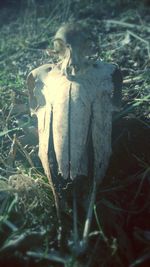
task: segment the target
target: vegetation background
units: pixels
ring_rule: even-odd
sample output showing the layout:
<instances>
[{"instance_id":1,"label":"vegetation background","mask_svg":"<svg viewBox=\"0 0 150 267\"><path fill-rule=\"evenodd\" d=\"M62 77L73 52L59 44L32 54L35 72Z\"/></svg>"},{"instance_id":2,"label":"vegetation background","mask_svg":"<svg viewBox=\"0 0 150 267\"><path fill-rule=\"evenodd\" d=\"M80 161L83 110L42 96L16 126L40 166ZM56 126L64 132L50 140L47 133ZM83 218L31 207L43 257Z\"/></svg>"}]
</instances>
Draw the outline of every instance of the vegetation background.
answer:
<instances>
[{"instance_id":1,"label":"vegetation background","mask_svg":"<svg viewBox=\"0 0 150 267\"><path fill-rule=\"evenodd\" d=\"M143 267L150 266L150 196L149 192L150 182L150 107L149 103L150 97L150 1L131 0L60 0L56 1L40 0L7 0L0 2L0 266L40 266L44 267L53 266L73 266L134 267L138 266ZM36 121L30 117L28 102L28 93L26 83L27 74L35 67L48 62L55 62L56 58L47 54L47 48L52 49L52 37L60 25L69 20L74 21L78 20L86 22L93 36L93 58L117 63L120 67L124 77L122 108L118 113L114 114L112 139L113 145L113 153L109 168L103 183L99 189L94 211L95 217L93 221L89 246L86 253L81 258L76 258L65 245L63 253L57 253L58 247L57 219L54 211L52 194L37 156L38 146L36 128ZM68 210L64 213L66 234L67 238L71 223L71 215Z\"/></svg>"}]
</instances>

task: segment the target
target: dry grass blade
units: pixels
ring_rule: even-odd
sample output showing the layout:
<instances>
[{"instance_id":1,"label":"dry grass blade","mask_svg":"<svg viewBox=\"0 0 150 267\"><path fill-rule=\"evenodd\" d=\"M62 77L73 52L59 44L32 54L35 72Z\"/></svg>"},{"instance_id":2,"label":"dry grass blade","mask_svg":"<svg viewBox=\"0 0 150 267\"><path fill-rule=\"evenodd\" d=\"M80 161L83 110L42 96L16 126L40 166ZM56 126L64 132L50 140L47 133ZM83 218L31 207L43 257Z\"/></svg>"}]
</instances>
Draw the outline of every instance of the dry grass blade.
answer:
<instances>
[{"instance_id":1,"label":"dry grass blade","mask_svg":"<svg viewBox=\"0 0 150 267\"><path fill-rule=\"evenodd\" d=\"M35 166L29 154L26 149L22 146L21 142L19 141L17 137L16 136L15 142L16 140L16 144L20 150L24 155L27 160L32 168L33 168L34 170Z\"/></svg>"}]
</instances>

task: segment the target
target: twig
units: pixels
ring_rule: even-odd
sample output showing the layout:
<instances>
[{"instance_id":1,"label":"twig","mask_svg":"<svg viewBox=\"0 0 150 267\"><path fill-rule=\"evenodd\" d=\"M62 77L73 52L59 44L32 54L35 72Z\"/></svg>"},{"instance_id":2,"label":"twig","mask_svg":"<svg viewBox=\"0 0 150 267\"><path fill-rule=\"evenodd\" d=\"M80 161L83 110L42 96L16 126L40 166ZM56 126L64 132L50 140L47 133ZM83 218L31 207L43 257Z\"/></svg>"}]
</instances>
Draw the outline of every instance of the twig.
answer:
<instances>
[{"instance_id":1,"label":"twig","mask_svg":"<svg viewBox=\"0 0 150 267\"><path fill-rule=\"evenodd\" d=\"M94 179L93 183L93 187L91 195L91 197L88 209L86 220L83 233L83 244L87 244L88 240L89 233L92 220L93 211L96 195L96 190L97 184L96 186L96 182Z\"/></svg>"},{"instance_id":2,"label":"twig","mask_svg":"<svg viewBox=\"0 0 150 267\"><path fill-rule=\"evenodd\" d=\"M10 221L6 219L4 222L4 224L8 226L13 232L18 231L18 227Z\"/></svg>"},{"instance_id":3,"label":"twig","mask_svg":"<svg viewBox=\"0 0 150 267\"><path fill-rule=\"evenodd\" d=\"M41 259L39 260L43 259L56 262L60 263L65 264L67 263L67 259L69 258L65 257L63 258L58 252L54 251L45 255L45 253L43 252L28 251L26 254L27 256L37 259Z\"/></svg>"},{"instance_id":4,"label":"twig","mask_svg":"<svg viewBox=\"0 0 150 267\"><path fill-rule=\"evenodd\" d=\"M97 215L96 206L94 206L94 213L95 217L99 230L99 232L104 242L108 245L108 239L105 235L102 229L99 219Z\"/></svg>"},{"instance_id":5,"label":"twig","mask_svg":"<svg viewBox=\"0 0 150 267\"><path fill-rule=\"evenodd\" d=\"M150 32L150 27L133 24L125 22L114 20L103 20L104 23L109 24L114 24L124 27L135 29L143 30L143 29L149 32Z\"/></svg>"},{"instance_id":6,"label":"twig","mask_svg":"<svg viewBox=\"0 0 150 267\"><path fill-rule=\"evenodd\" d=\"M134 261L134 262L129 265L129 267L133 267L140 266L142 264L144 266L142 263L143 263L148 260L150 259L150 255L149 250L146 254L146 251L144 255L142 255L135 260Z\"/></svg>"},{"instance_id":7,"label":"twig","mask_svg":"<svg viewBox=\"0 0 150 267\"><path fill-rule=\"evenodd\" d=\"M133 32L128 30L127 29L127 33L134 37L142 42L143 42L148 45L149 45L149 42L146 40L145 40Z\"/></svg>"},{"instance_id":8,"label":"twig","mask_svg":"<svg viewBox=\"0 0 150 267\"><path fill-rule=\"evenodd\" d=\"M146 26L137 25L121 21L113 20L105 20L102 22L109 24L114 24L124 27L132 29L136 29L143 30L143 29L149 32L150 32L150 28ZM148 41L146 40L145 40L133 32L132 32L128 30L127 29L127 33L140 41L146 44L148 53L148 57L150 58L150 45Z\"/></svg>"},{"instance_id":9,"label":"twig","mask_svg":"<svg viewBox=\"0 0 150 267\"><path fill-rule=\"evenodd\" d=\"M146 44L149 58L150 58L150 45L148 41L142 38L133 32L132 32L128 30L127 33L140 41Z\"/></svg>"},{"instance_id":10,"label":"twig","mask_svg":"<svg viewBox=\"0 0 150 267\"><path fill-rule=\"evenodd\" d=\"M134 81L142 82L145 80L140 77L142 76L138 76L136 77L132 77L128 79L123 80L123 84L126 84L136 82Z\"/></svg>"}]
</instances>

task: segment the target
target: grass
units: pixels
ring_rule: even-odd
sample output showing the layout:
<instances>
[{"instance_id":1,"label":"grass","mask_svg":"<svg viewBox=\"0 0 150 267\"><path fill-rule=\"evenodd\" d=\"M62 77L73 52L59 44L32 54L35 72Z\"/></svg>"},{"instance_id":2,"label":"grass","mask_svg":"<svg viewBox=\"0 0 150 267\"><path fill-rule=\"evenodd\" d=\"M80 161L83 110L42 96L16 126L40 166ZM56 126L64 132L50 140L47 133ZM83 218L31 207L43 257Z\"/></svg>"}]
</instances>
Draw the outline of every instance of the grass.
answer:
<instances>
[{"instance_id":1,"label":"grass","mask_svg":"<svg viewBox=\"0 0 150 267\"><path fill-rule=\"evenodd\" d=\"M18 12L14 10L14 14L10 21L6 19L0 29L0 95L0 168L1 172L0 183L0 232L1 236L0 247L1 267L6 259L5 255L9 255L11 263L21 259L23 267L29 260L29 266L86 266L91 267L98 266L111 267L115 266L130 267L137 266L144 267L148 265L150 247L149 238L150 225L148 221L149 193L149 182L148 178L150 170L148 137L149 133L149 116L150 80L149 76L150 62L149 48L150 40L148 27L149 23L148 8L134 0L131 5L130 1L101 1L101 8L98 1L94 3L85 1L80 2L74 1L60 0L55 3L55 1L47 2L40 8L35 1L29 1L29 6L24 6L24 9ZM13 142L15 133L18 139L24 141L23 137L30 125L18 124L24 114L12 113L12 106L20 104L28 105L28 94L26 84L26 78L31 69L48 62L53 62L54 58L49 57L46 52L46 47L51 48L53 34L62 22L68 19L79 19L88 18L87 22L92 29L94 40L94 58L101 58L106 61L118 63L122 70L124 78L123 101L120 113L115 115L113 133L113 156L104 182L99 190L95 207L95 216L92 227L89 247L86 254L78 259L68 251L67 244L61 256L54 253L54 249L58 250L58 243L57 222L52 194L38 159L36 145L19 146L18 143ZM64 213L65 237L68 243L72 221L72 216L68 207ZM6 18L10 11L8 7L5 11ZM15 175L12 180L7 178L11 175ZM24 113L28 115L29 109ZM14 246L10 244L15 240ZM23 236L22 241L18 236ZM3 15L1 11L0 20Z\"/></svg>"}]
</instances>

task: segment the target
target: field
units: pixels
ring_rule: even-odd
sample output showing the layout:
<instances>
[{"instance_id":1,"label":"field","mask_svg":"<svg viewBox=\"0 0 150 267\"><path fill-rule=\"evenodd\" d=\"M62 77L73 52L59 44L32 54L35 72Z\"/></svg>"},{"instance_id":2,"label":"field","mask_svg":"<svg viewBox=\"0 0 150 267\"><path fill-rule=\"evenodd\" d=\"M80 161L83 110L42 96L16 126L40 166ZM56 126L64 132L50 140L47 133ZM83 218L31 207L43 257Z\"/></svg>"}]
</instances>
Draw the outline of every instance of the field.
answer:
<instances>
[{"instance_id":1,"label":"field","mask_svg":"<svg viewBox=\"0 0 150 267\"><path fill-rule=\"evenodd\" d=\"M150 52L150 1L113 0L71 0L45 1L35 0L21 1L13 0L0 5L0 266L57 267L143 267L150 266L150 196L149 192L150 184ZM44 174L38 155L38 139L36 129L36 122L30 115L28 93L26 81L27 76L31 70L45 63L53 63L57 61L55 55L49 55L47 49L53 49L52 39L60 24L67 21L80 21L87 24L92 35L93 51L92 56L94 60L99 59L109 62L114 62L118 64L123 74L123 90L122 105L119 111L113 114L112 149L112 155L107 173L103 182L99 187L94 208L94 215L90 235L89 246L84 254L77 257L69 248L67 243L71 234L72 212L67 206L63 213L64 235L63 244L60 244L57 218L55 210L53 197L50 186Z\"/></svg>"}]
</instances>

